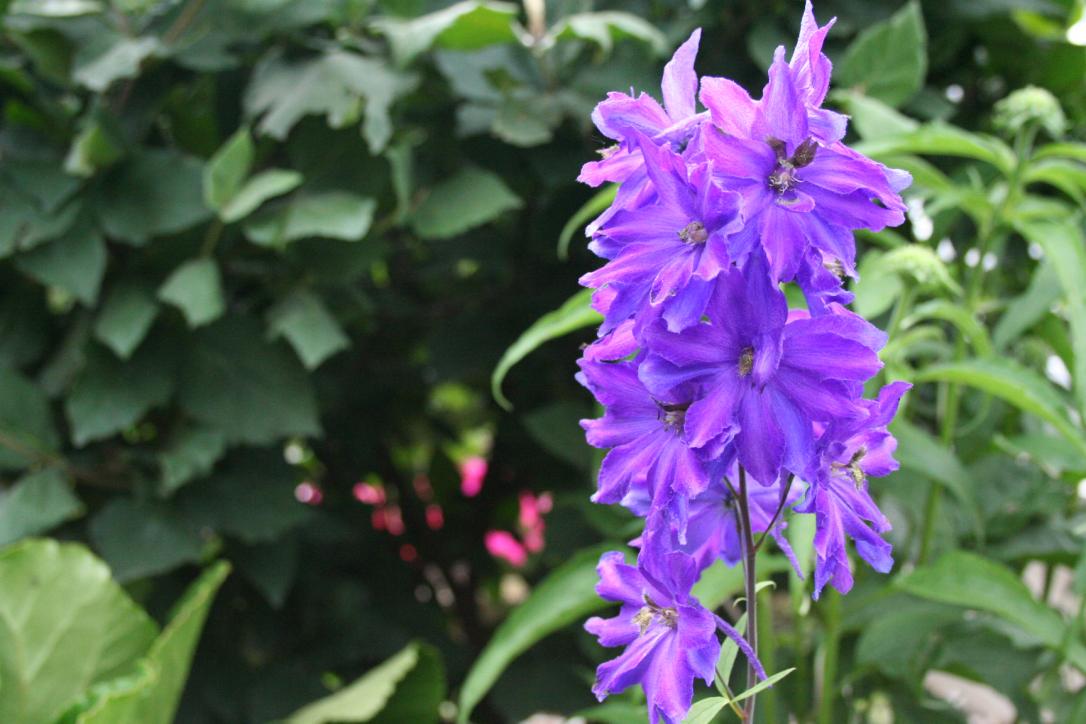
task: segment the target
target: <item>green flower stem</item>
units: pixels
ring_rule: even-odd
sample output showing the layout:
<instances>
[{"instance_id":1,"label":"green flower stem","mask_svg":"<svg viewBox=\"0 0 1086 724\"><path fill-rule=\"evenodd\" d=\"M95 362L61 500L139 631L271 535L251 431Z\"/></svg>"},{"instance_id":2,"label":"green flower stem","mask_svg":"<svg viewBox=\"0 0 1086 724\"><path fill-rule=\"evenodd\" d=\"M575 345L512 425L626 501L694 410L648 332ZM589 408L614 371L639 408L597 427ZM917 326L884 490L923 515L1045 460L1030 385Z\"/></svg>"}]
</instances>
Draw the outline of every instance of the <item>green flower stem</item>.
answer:
<instances>
[{"instance_id":1,"label":"green flower stem","mask_svg":"<svg viewBox=\"0 0 1086 724\"><path fill-rule=\"evenodd\" d=\"M841 607L840 596L835 590L827 588L822 601L822 611L824 618L824 637L821 647L821 669L818 717L818 724L835 724L834 707L837 692L836 679L839 649Z\"/></svg>"}]
</instances>

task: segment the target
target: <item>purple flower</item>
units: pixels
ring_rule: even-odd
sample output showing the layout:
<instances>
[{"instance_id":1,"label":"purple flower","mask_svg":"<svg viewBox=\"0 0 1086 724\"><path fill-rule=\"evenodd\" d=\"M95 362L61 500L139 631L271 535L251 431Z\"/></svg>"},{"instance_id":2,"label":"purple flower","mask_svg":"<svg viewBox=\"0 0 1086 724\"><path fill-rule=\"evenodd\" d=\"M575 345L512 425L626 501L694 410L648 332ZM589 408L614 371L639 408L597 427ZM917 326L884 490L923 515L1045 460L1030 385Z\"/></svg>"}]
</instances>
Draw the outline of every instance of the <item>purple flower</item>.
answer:
<instances>
[{"instance_id":1,"label":"purple flower","mask_svg":"<svg viewBox=\"0 0 1086 724\"><path fill-rule=\"evenodd\" d=\"M897 193L909 182L906 174L895 173L840 144L836 120L811 106L821 102L828 77L828 61L823 62L820 49L827 27L816 30L811 16L791 64L785 61L783 47L778 48L761 101L753 102L739 86L724 79L703 78L701 100L710 110L713 124L704 126L698 136L698 146L690 160L712 159L714 172L725 188L736 190L743 198L744 229L730 238L729 253L739 263L760 246L767 252L774 280L807 282L819 274L810 266L827 267L838 277L855 276L855 246L851 231L860 227L875 230L903 223L905 206ZM820 288L804 287L809 296Z\"/></svg>"},{"instance_id":2,"label":"purple flower","mask_svg":"<svg viewBox=\"0 0 1086 724\"><path fill-rule=\"evenodd\" d=\"M680 151L706 114L698 114L696 107L698 81L694 68L701 32L698 28L676 51L664 70L662 81L663 106L644 92L637 97L617 92L610 92L606 100L598 104L591 117L601 134L619 143L604 150L602 160L586 163L578 179L591 186L598 186L605 182L622 182L642 172L642 160L640 150L632 141L633 133L643 134L660 144L668 144Z\"/></svg>"},{"instance_id":3,"label":"purple flower","mask_svg":"<svg viewBox=\"0 0 1086 724\"><path fill-rule=\"evenodd\" d=\"M831 583L840 593L847 593L852 588L853 578L846 548L846 538L852 538L860 556L876 570L885 574L892 566L891 546L879 535L889 530L891 526L868 493L867 476L885 476L899 467L893 456L897 440L885 429L896 413L901 396L911 387L908 383L894 382L882 388L877 399L866 401L867 415L863 418L831 425L819 440L819 468L810 476L812 480L803 503L795 509L801 513L813 513L816 517L815 551L816 561L814 598L818 598L826 583Z\"/></svg>"},{"instance_id":4,"label":"purple flower","mask_svg":"<svg viewBox=\"0 0 1086 724\"><path fill-rule=\"evenodd\" d=\"M769 278L761 255L757 254L742 273L737 268L719 276L706 313L710 321L675 335L656 324L646 329L645 342L650 352L640 368L641 379L656 396L692 384L698 391L685 416L688 443L711 456L719 455L725 444L735 444L739 463L764 485L776 482L782 467L796 474L805 471L813 454L813 421L827 422L864 415L859 403L863 383L881 368L876 352L884 342L884 336L863 319L838 307L838 313L811 318L796 316L786 323L788 312L783 294Z\"/></svg>"},{"instance_id":5,"label":"purple flower","mask_svg":"<svg viewBox=\"0 0 1086 724\"><path fill-rule=\"evenodd\" d=\"M703 607L690 593L699 571L692 557L679 552L642 554L636 567L626 564L620 552L609 552L602 556L597 569L600 580L595 590L603 599L622 603L618 616L608 619L593 617L585 623L586 630L597 636L601 645L609 647L625 646L623 653L598 667L593 691L600 700L640 683L646 695L650 723L678 724L691 706L694 679L699 678L711 685L720 651L716 630L721 628L737 639L745 653L754 655L734 630Z\"/></svg>"},{"instance_id":6,"label":"purple flower","mask_svg":"<svg viewBox=\"0 0 1086 724\"><path fill-rule=\"evenodd\" d=\"M655 194L655 202L635 208L618 210L598 230L591 246L594 252L610 260L602 268L584 275L580 283L595 288L614 285L614 297L609 301L604 329L610 328L646 307L659 308L670 330L679 331L699 322L712 291L710 281L729 266L726 237L740 229L739 196L722 188L713 181L712 162L689 167L680 156L638 134L635 142L643 155L645 168ZM644 324L651 316L643 313L638 319Z\"/></svg>"},{"instance_id":7,"label":"purple flower","mask_svg":"<svg viewBox=\"0 0 1086 724\"><path fill-rule=\"evenodd\" d=\"M589 443L595 447L610 448L601 465L597 492L593 496L594 502L636 505L639 500L654 501L667 499L674 489L684 495L693 495L705 489L710 480L710 467L685 442L684 422L689 398L680 386L658 398L651 395L638 378L636 361L610 363L581 359L579 379L606 409L603 418L581 421Z\"/></svg>"}]
</instances>

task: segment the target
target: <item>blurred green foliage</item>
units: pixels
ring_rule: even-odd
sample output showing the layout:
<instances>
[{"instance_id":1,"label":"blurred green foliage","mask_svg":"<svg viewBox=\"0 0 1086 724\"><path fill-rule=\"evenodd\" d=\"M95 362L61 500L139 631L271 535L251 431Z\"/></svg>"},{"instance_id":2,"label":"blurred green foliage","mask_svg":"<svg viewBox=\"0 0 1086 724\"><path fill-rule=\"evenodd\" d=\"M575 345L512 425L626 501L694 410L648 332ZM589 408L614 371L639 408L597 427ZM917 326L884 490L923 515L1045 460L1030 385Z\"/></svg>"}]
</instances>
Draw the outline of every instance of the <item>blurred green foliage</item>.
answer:
<instances>
[{"instance_id":1,"label":"blurred green foliage","mask_svg":"<svg viewBox=\"0 0 1086 724\"><path fill-rule=\"evenodd\" d=\"M637 529L623 514L588 504L596 458L582 442L576 420L593 412L571 373L592 316L574 294L578 275L596 264L577 239L593 194L573 180L602 143L588 116L608 89L657 91L662 60L696 25L706 28L698 70L733 77L757 92L774 47L793 39L802 5L797 1L449 2L402 0L8 0L3 7L0 53L0 543L0 610L24 610L26 596L48 596L58 621L77 614L91 629L111 620L130 646L79 676L39 666L20 700L0 659L0 719L13 722L169 721L187 662L165 631L194 643L200 625L158 627L174 600L215 559L234 565L210 614L176 718L178 722L355 721L518 720L540 710L568 714L591 708L590 672L604 655L575 623L596 608L590 549L623 544ZM814 721L960 721L965 716L924 688L925 673L937 669L991 685L1032 722L1047 708L1060 721L1084 720L1086 699L1067 684L1083 665L1081 610L1065 610L1086 588L1082 509L1076 485L1086 471L1086 262L1081 215L1086 179L1086 21L1081 0L944 0L916 3L826 0L815 7L820 18L839 17L827 48L837 67L834 103L848 111L864 151L915 175L908 228L863 237L857 308L891 330L886 376L916 382L900 427L902 471L874 486L893 523L898 566L889 578L862 572L853 595L812 604L779 555L764 561L767 663L797 671L763 695L760 719ZM552 492L544 549L516 571L486 552L486 530L518 530L518 494ZM83 576L103 590L99 613L80 613L66 595L33 587ZM705 598L728 609L739 586L734 572L713 569L700 584ZM644 720L633 695L585 712L600 722ZM465 497L459 467L475 457L490 461L481 494ZM82 547L15 541L38 534L83 543L108 564L120 590ZM1018 574L1032 561L1051 599L1036 600ZM4 640L36 632L2 617ZM215 589L226 569L217 566L194 589ZM493 385L517 406L505 413L489 394Z\"/></svg>"}]
</instances>

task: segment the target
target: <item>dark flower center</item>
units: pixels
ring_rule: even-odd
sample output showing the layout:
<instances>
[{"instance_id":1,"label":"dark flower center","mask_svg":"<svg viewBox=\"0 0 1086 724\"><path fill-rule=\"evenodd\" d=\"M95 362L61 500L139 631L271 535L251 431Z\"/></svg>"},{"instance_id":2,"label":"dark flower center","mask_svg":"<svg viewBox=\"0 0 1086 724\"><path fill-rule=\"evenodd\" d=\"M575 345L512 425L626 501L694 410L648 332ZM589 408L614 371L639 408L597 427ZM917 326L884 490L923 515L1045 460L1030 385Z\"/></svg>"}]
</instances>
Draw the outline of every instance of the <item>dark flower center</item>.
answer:
<instances>
[{"instance_id":1,"label":"dark flower center","mask_svg":"<svg viewBox=\"0 0 1086 724\"><path fill-rule=\"evenodd\" d=\"M754 363L754 351L752 347L746 347L740 354L738 365L738 371L740 376L743 377L750 375L753 369Z\"/></svg>"},{"instance_id":2,"label":"dark flower center","mask_svg":"<svg viewBox=\"0 0 1086 724\"><path fill-rule=\"evenodd\" d=\"M773 149L777 158L777 164L773 171L768 178L768 185L780 195L802 182L795 171L808 165L814 160L817 149L817 143L812 139L807 139L797 147L791 157L787 156L786 144L782 140L771 138L766 141Z\"/></svg>"},{"instance_id":3,"label":"dark flower center","mask_svg":"<svg viewBox=\"0 0 1086 724\"><path fill-rule=\"evenodd\" d=\"M673 404L657 403L660 409L659 418L663 423L666 430L679 434L683 433L686 411L689 405L688 403L680 404Z\"/></svg>"},{"instance_id":4,"label":"dark flower center","mask_svg":"<svg viewBox=\"0 0 1086 724\"><path fill-rule=\"evenodd\" d=\"M639 628L639 635L643 635L652 623L658 616L665 626L672 629L676 628L678 617L678 612L673 607L662 607L653 602L650 596L646 592L643 596L646 605L640 609L633 619Z\"/></svg>"},{"instance_id":5,"label":"dark flower center","mask_svg":"<svg viewBox=\"0 0 1086 724\"><path fill-rule=\"evenodd\" d=\"M685 243L693 245L698 244L704 244L708 238L708 232L704 224L699 221L691 221L688 225L678 232L680 239Z\"/></svg>"}]
</instances>

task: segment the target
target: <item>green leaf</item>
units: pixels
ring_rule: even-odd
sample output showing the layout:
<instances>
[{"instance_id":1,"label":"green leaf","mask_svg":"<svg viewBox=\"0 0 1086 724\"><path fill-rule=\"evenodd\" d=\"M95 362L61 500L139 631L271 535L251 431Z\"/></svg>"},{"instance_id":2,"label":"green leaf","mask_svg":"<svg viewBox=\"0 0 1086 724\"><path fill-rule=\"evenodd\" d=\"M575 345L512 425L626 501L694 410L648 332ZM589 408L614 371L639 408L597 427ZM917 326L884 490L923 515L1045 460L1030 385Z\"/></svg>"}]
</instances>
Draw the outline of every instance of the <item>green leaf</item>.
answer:
<instances>
[{"instance_id":1,"label":"green leaf","mask_svg":"<svg viewBox=\"0 0 1086 724\"><path fill-rule=\"evenodd\" d=\"M248 216L266 201L294 190L304 181L303 176L294 170L270 169L259 173L250 178L220 211L220 218L226 223L232 223Z\"/></svg>"},{"instance_id":2,"label":"green leaf","mask_svg":"<svg viewBox=\"0 0 1086 724\"><path fill-rule=\"evenodd\" d=\"M501 389L502 383L509 370L534 350L546 342L574 331L599 324L603 317L590 306L592 290L586 289L577 293L557 309L544 315L530 327L506 350L492 373L491 380L492 397L506 410L512 410L512 404L505 396Z\"/></svg>"},{"instance_id":3,"label":"green leaf","mask_svg":"<svg viewBox=\"0 0 1086 724\"><path fill-rule=\"evenodd\" d=\"M103 92L116 81L137 76L142 62L158 50L160 41L152 37L130 37L117 33L100 31L90 36L90 41L80 49L75 58L73 73L74 80L89 89L99 93Z\"/></svg>"},{"instance_id":4,"label":"green leaf","mask_svg":"<svg viewBox=\"0 0 1086 724\"><path fill-rule=\"evenodd\" d=\"M97 0L13 0L8 8L9 14L26 14L40 17L55 18L67 18L100 13L103 9L103 4Z\"/></svg>"},{"instance_id":5,"label":"green leaf","mask_svg":"<svg viewBox=\"0 0 1086 724\"><path fill-rule=\"evenodd\" d=\"M578 231L583 229L586 224L609 207L616 197L618 189L618 184L611 184L600 190L573 215L563 228L560 234L558 244L558 257L562 260L568 259L569 246L573 237Z\"/></svg>"},{"instance_id":6,"label":"green leaf","mask_svg":"<svg viewBox=\"0 0 1086 724\"><path fill-rule=\"evenodd\" d=\"M1079 163L1060 159L1050 159L1032 162L1025 170L1024 179L1025 183L1044 183L1058 189L1067 195L1081 207L1086 203L1086 167Z\"/></svg>"},{"instance_id":7,"label":"green leaf","mask_svg":"<svg viewBox=\"0 0 1086 724\"><path fill-rule=\"evenodd\" d=\"M300 561L300 545L295 535L277 538L267 543L243 547L231 553L231 558L238 567L239 571L256 587L273 609L281 610L296 580Z\"/></svg>"},{"instance_id":8,"label":"green leaf","mask_svg":"<svg viewBox=\"0 0 1086 724\"><path fill-rule=\"evenodd\" d=\"M900 294L905 283L922 285L926 287L947 290L959 296L962 292L961 287L951 275L946 266L931 248L921 244L907 244L890 249L884 253L870 252L866 253L859 267L860 279L853 289L856 295L855 310L864 317L874 317L888 309Z\"/></svg>"},{"instance_id":9,"label":"green leaf","mask_svg":"<svg viewBox=\"0 0 1086 724\"><path fill-rule=\"evenodd\" d=\"M220 272L214 259L204 257L187 261L175 270L158 289L159 299L176 307L183 313L190 328L196 328L210 323L221 317L225 310Z\"/></svg>"},{"instance_id":10,"label":"green leaf","mask_svg":"<svg viewBox=\"0 0 1086 724\"><path fill-rule=\"evenodd\" d=\"M0 551L0 697L0 722L52 722L88 687L127 673L148 648L158 631L153 621L129 599L123 590L110 579L108 568L81 545L31 539Z\"/></svg>"},{"instance_id":11,"label":"green leaf","mask_svg":"<svg viewBox=\"0 0 1086 724\"><path fill-rule=\"evenodd\" d=\"M54 424L48 400L42 389L14 370L0 367L0 444L0 469L21 469L37 462L40 458L53 455L60 444L60 440Z\"/></svg>"},{"instance_id":12,"label":"green leaf","mask_svg":"<svg viewBox=\"0 0 1086 724\"><path fill-rule=\"evenodd\" d=\"M406 65L417 56L435 46L457 50L476 50L490 45L502 43L513 43L518 41L512 27L518 13L516 5L503 2L484 2L466 0L439 11L408 20L392 18L379 18L371 22L373 28L387 37L395 60L400 65Z\"/></svg>"},{"instance_id":13,"label":"green leaf","mask_svg":"<svg viewBox=\"0 0 1086 724\"><path fill-rule=\"evenodd\" d=\"M850 125L864 140L870 140L907 133L917 130L920 126L918 122L902 114L875 97L854 91L834 91L831 97L844 105L850 116Z\"/></svg>"},{"instance_id":14,"label":"green leaf","mask_svg":"<svg viewBox=\"0 0 1086 724\"><path fill-rule=\"evenodd\" d=\"M597 579L596 566L605 548L597 548L582 551L546 576L535 588L527 600L511 612L498 628L469 671L460 691L458 723L465 724L474 708L513 660L545 636L607 606L594 592Z\"/></svg>"},{"instance_id":15,"label":"green leaf","mask_svg":"<svg viewBox=\"0 0 1086 724\"><path fill-rule=\"evenodd\" d=\"M793 672L796 668L792 667L781 671L769 676L752 687L736 695L733 701L738 702L754 696L775 684Z\"/></svg>"},{"instance_id":16,"label":"green leaf","mask_svg":"<svg viewBox=\"0 0 1086 724\"><path fill-rule=\"evenodd\" d=\"M556 40L582 39L595 43L606 53L610 52L615 41L627 38L635 39L648 45L657 57L666 54L668 44L665 36L650 23L637 15L618 11L601 11L571 14L567 16L555 26L551 33Z\"/></svg>"},{"instance_id":17,"label":"green leaf","mask_svg":"<svg viewBox=\"0 0 1086 724\"><path fill-rule=\"evenodd\" d=\"M159 455L161 470L159 489L162 494L168 496L185 484L210 472L214 465L226 451L226 439L219 431L200 428L184 429L172 439L168 448Z\"/></svg>"},{"instance_id":18,"label":"green leaf","mask_svg":"<svg viewBox=\"0 0 1086 724\"><path fill-rule=\"evenodd\" d=\"M976 496L976 484L954 453L925 431L913 425L903 417L897 417L889 428L899 442L895 454L903 469L914 472L946 487L971 517L978 539L983 540L983 519Z\"/></svg>"},{"instance_id":19,"label":"green leaf","mask_svg":"<svg viewBox=\"0 0 1086 724\"><path fill-rule=\"evenodd\" d=\"M210 218L211 212L204 202L202 191L203 164L198 160L169 150L152 149L146 150L114 169L100 187L100 197L96 207L104 230L109 237L140 245L152 237L180 232Z\"/></svg>"},{"instance_id":20,"label":"green leaf","mask_svg":"<svg viewBox=\"0 0 1086 724\"><path fill-rule=\"evenodd\" d=\"M110 166L124 156L124 149L122 143L100 123L96 121L86 126L73 140L63 166L67 173L82 177L91 177L98 171Z\"/></svg>"},{"instance_id":21,"label":"green leaf","mask_svg":"<svg viewBox=\"0 0 1086 724\"><path fill-rule=\"evenodd\" d=\"M918 382L943 381L971 386L1003 399L1024 411L1037 416L1050 424L1086 455L1086 441L1081 430L1071 421L1066 412L1066 405L1056 390L1035 372L1022 366L1010 359L1000 358L987 358L935 365L919 372L914 379Z\"/></svg>"},{"instance_id":22,"label":"green leaf","mask_svg":"<svg viewBox=\"0 0 1086 724\"><path fill-rule=\"evenodd\" d=\"M444 692L444 679L436 652L429 646L412 643L397 654L342 689L297 711L287 720L287 724L338 724L342 722L369 722L380 716L383 721L417 722L423 724L436 721L438 717L437 709ZM398 710L396 716L389 716L392 709Z\"/></svg>"},{"instance_id":23,"label":"green leaf","mask_svg":"<svg viewBox=\"0 0 1086 724\"><path fill-rule=\"evenodd\" d=\"M927 602L917 602L909 606L896 605L862 628L856 651L857 662L862 665L872 666L892 677L905 680L922 674L923 656L931 647L930 636L938 629L960 619L960 613L951 608Z\"/></svg>"},{"instance_id":24,"label":"green leaf","mask_svg":"<svg viewBox=\"0 0 1086 724\"><path fill-rule=\"evenodd\" d=\"M1050 648L1064 654L1069 661L1081 670L1086 670L1086 649L1080 641L1068 639L1068 628L1059 613L1033 598L1029 590L1016 574L998 563L966 551L953 551L943 555L933 564L913 571L898 581L897 585L910 594L921 598L991 613L1019 627Z\"/></svg>"},{"instance_id":25,"label":"green leaf","mask_svg":"<svg viewBox=\"0 0 1086 724\"><path fill-rule=\"evenodd\" d=\"M1050 259L1041 263L1035 268L1029 286L1025 292L1009 301L993 330L993 342L996 348L1001 350L1017 339L1026 331L1033 327L1050 312L1053 304L1061 295L1061 286L1058 273Z\"/></svg>"},{"instance_id":26,"label":"green leaf","mask_svg":"<svg viewBox=\"0 0 1086 724\"><path fill-rule=\"evenodd\" d=\"M1086 240L1081 231L1078 219L1064 218L1033 221L1018 221L1015 226L1025 238L1041 246L1049 262L1054 268L1063 290L1070 327L1073 355L1071 374L1074 385L1074 392L1080 414L1086 414L1086 247Z\"/></svg>"},{"instance_id":27,"label":"green leaf","mask_svg":"<svg viewBox=\"0 0 1086 724\"><path fill-rule=\"evenodd\" d=\"M716 717L724 708L728 706L728 700L722 697L708 697L694 703L681 724L712 724Z\"/></svg>"},{"instance_id":28,"label":"green leaf","mask_svg":"<svg viewBox=\"0 0 1086 724\"><path fill-rule=\"evenodd\" d=\"M711 610L720 606L735 594L743 591L744 587L743 573L741 566L731 566L721 561L704 570L694 588L694 594L705 607ZM790 570L790 564L782 555L762 555L756 565L759 578Z\"/></svg>"},{"instance_id":29,"label":"green leaf","mask_svg":"<svg viewBox=\"0 0 1086 724\"><path fill-rule=\"evenodd\" d=\"M142 697L154 685L158 678L157 670L144 658L136 662L133 673L93 685L85 692L78 702L68 709L57 724L138 724L133 719L138 711Z\"/></svg>"},{"instance_id":30,"label":"green leaf","mask_svg":"<svg viewBox=\"0 0 1086 724\"><path fill-rule=\"evenodd\" d=\"M835 80L842 87L847 86L895 107L910 99L923 85L927 69L927 36L919 5L911 1L887 20L864 29L850 45L841 61L835 67Z\"/></svg>"},{"instance_id":31,"label":"green leaf","mask_svg":"<svg viewBox=\"0 0 1086 724\"><path fill-rule=\"evenodd\" d=\"M106 245L97 231L82 223L78 223L59 238L18 256L16 260L17 267L43 284L60 288L68 292L88 306L94 304L106 269L107 261Z\"/></svg>"},{"instance_id":32,"label":"green leaf","mask_svg":"<svg viewBox=\"0 0 1086 724\"><path fill-rule=\"evenodd\" d=\"M395 99L413 90L418 80L414 75L389 68L383 61L342 50L333 50L313 59L297 62L284 60L278 53L271 54L257 65L245 96L246 113L260 118L257 131L282 141L300 119L309 114L324 114L331 128L342 128L357 123L360 112L364 114L363 134L373 154L378 154L386 146L393 130L388 110Z\"/></svg>"},{"instance_id":33,"label":"green leaf","mask_svg":"<svg viewBox=\"0 0 1086 724\"><path fill-rule=\"evenodd\" d=\"M228 317L196 333L183 366L179 397L181 405L194 419L223 433L229 441L268 444L292 435L317 435L320 431L314 394L305 370L284 347L267 343L258 323L246 317Z\"/></svg>"},{"instance_id":34,"label":"green leaf","mask_svg":"<svg viewBox=\"0 0 1086 724\"><path fill-rule=\"evenodd\" d=\"M71 489L71 483L61 470L54 468L46 468L23 477L0 497L0 546L9 544L25 537L42 533L64 522L81 516L86 510Z\"/></svg>"},{"instance_id":35,"label":"green leaf","mask_svg":"<svg viewBox=\"0 0 1086 724\"><path fill-rule=\"evenodd\" d=\"M422 238L435 239L449 238L496 219L506 212L521 208L522 202L505 184L498 175L477 167L469 166L460 170L457 174L434 187L415 211L410 220L413 228Z\"/></svg>"},{"instance_id":36,"label":"green leaf","mask_svg":"<svg viewBox=\"0 0 1086 724\"><path fill-rule=\"evenodd\" d=\"M490 130L495 136L508 144L527 148L549 142L553 137L553 130L561 123L562 113L552 95L541 95L532 90L531 95L507 96L503 98L491 125Z\"/></svg>"},{"instance_id":37,"label":"green leaf","mask_svg":"<svg viewBox=\"0 0 1086 724\"><path fill-rule=\"evenodd\" d=\"M245 226L246 237L254 244L272 247L283 247L295 240L311 237L333 238L348 241L357 241L365 237L372 223L376 202L372 199L345 192L334 191L320 194L296 196L287 203L261 213L251 219Z\"/></svg>"},{"instance_id":38,"label":"green leaf","mask_svg":"<svg viewBox=\"0 0 1086 724\"><path fill-rule=\"evenodd\" d=\"M644 724L646 719L646 708L644 704L625 701L612 701L601 704L577 711L571 716L582 718L593 724Z\"/></svg>"},{"instance_id":39,"label":"green leaf","mask_svg":"<svg viewBox=\"0 0 1086 724\"><path fill-rule=\"evenodd\" d=\"M988 356L992 351L992 344L985 326L970 312L962 306L946 300L936 299L919 305L912 310L903 322L903 327L907 329L917 324L922 320L934 319L949 322L955 326L963 337L969 341L977 356Z\"/></svg>"},{"instance_id":40,"label":"green leaf","mask_svg":"<svg viewBox=\"0 0 1086 724\"><path fill-rule=\"evenodd\" d=\"M242 127L210 158L203 171L203 194L207 206L219 212L236 196L251 169L255 150L248 128Z\"/></svg>"},{"instance_id":41,"label":"green leaf","mask_svg":"<svg viewBox=\"0 0 1086 724\"><path fill-rule=\"evenodd\" d=\"M187 590L170 614L169 622L152 644L147 656L158 672L158 679L146 693L130 724L170 724L175 721L175 715L203 626L216 594L231 570L228 562L220 561L208 568Z\"/></svg>"},{"instance_id":42,"label":"green leaf","mask_svg":"<svg viewBox=\"0 0 1086 724\"><path fill-rule=\"evenodd\" d=\"M124 582L167 572L183 564L200 561L203 541L181 516L165 506L124 497L116 497L92 517L89 527L90 537L96 549L109 564L117 581Z\"/></svg>"},{"instance_id":43,"label":"green leaf","mask_svg":"<svg viewBox=\"0 0 1086 724\"><path fill-rule=\"evenodd\" d=\"M143 346L129 361L121 361L97 347L88 350L86 363L65 403L65 410L71 426L72 440L79 447L91 441L103 439L128 428L141 420L150 409L163 404L171 398L175 383L171 349L162 344Z\"/></svg>"},{"instance_id":44,"label":"green leaf","mask_svg":"<svg viewBox=\"0 0 1086 724\"><path fill-rule=\"evenodd\" d=\"M1007 145L995 137L972 133L948 124L938 122L925 125L911 132L864 141L855 145L854 149L864 154L880 158L891 155L914 153L930 155L960 157L976 159L990 164L1009 176L1016 164L1015 154Z\"/></svg>"},{"instance_id":45,"label":"green leaf","mask_svg":"<svg viewBox=\"0 0 1086 724\"><path fill-rule=\"evenodd\" d=\"M338 323L316 295L306 290L298 290L279 302L268 314L268 329L270 338L285 337L295 350L307 369L315 369L327 358L350 345L350 341Z\"/></svg>"},{"instance_id":46,"label":"green leaf","mask_svg":"<svg viewBox=\"0 0 1086 724\"><path fill-rule=\"evenodd\" d=\"M152 290L140 282L129 281L121 283L111 290L96 318L94 326L94 337L107 346L120 358L128 359L147 335L158 312L158 306Z\"/></svg>"}]
</instances>

